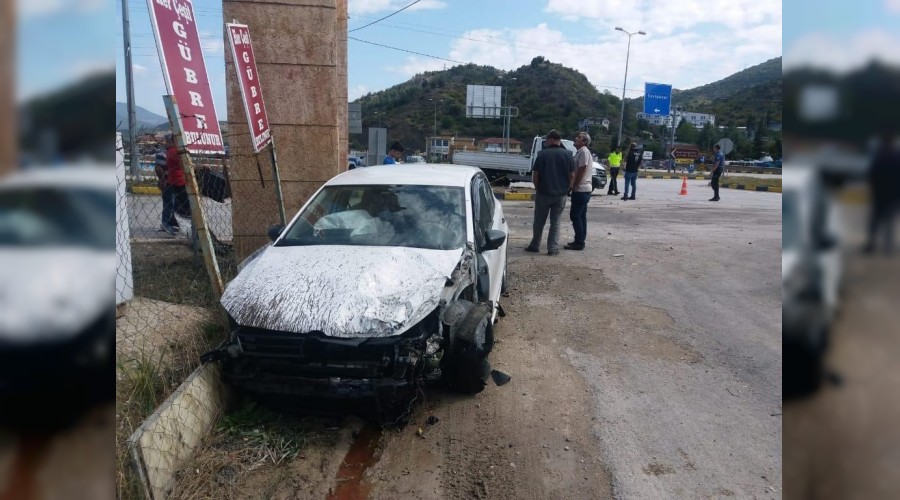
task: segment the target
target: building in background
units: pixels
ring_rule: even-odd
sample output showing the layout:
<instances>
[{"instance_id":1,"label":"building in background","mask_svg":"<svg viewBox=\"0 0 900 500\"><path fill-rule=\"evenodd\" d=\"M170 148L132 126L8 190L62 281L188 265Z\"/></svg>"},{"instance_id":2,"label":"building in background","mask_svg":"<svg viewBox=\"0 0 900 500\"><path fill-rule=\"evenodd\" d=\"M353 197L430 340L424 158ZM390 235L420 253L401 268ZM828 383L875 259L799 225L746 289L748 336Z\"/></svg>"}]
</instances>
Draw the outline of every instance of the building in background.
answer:
<instances>
[{"instance_id":1,"label":"building in background","mask_svg":"<svg viewBox=\"0 0 900 500\"><path fill-rule=\"evenodd\" d=\"M487 138L477 141L477 147L480 151L505 153L504 139L492 137L491 138ZM522 154L522 142L511 138L509 140L509 149L508 153L513 154Z\"/></svg>"},{"instance_id":2,"label":"building in background","mask_svg":"<svg viewBox=\"0 0 900 500\"><path fill-rule=\"evenodd\" d=\"M715 115L710 114L686 111L680 111L676 119L676 127L681 125L682 120L686 120L696 128L701 129L708 123L715 127ZM635 117L648 121L651 125L671 127L672 116L648 115L642 112L638 112Z\"/></svg>"}]
</instances>

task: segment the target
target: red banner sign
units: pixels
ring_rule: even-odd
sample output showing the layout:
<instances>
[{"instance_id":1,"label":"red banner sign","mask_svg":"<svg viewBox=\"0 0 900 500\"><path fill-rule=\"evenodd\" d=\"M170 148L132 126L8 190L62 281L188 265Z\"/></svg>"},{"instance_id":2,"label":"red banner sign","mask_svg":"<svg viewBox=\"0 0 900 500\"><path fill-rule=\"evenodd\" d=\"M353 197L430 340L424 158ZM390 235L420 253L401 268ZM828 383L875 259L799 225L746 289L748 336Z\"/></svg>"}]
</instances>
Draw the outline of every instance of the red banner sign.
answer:
<instances>
[{"instance_id":1,"label":"red banner sign","mask_svg":"<svg viewBox=\"0 0 900 500\"><path fill-rule=\"evenodd\" d=\"M271 140L271 133L261 90L255 58L252 47L248 26L228 23L227 26L234 64L240 84L241 93L250 130L254 151L258 154Z\"/></svg>"},{"instance_id":2,"label":"red banner sign","mask_svg":"<svg viewBox=\"0 0 900 500\"><path fill-rule=\"evenodd\" d=\"M159 55L168 92L175 97L180 114L178 118L188 151L194 154L224 154L224 147L204 60L194 11L191 0L147 0Z\"/></svg>"}]
</instances>

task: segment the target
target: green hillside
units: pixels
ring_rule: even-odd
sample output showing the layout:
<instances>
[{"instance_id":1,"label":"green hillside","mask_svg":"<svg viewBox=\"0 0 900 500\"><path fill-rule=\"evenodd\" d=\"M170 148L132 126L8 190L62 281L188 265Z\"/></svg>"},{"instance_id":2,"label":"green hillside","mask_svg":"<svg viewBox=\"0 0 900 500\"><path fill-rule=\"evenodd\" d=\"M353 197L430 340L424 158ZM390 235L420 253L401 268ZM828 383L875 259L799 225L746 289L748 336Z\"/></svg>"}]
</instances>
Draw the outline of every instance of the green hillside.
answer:
<instances>
[{"instance_id":1,"label":"green hillside","mask_svg":"<svg viewBox=\"0 0 900 500\"><path fill-rule=\"evenodd\" d=\"M600 92L579 72L537 56L530 64L508 72L487 66L465 65L417 75L408 81L380 92L367 94L359 99L363 112L363 127L383 126L389 128L389 140L400 140L410 150L424 150L427 136L432 135L436 116L438 134L449 134L459 137L501 137L502 119L474 119L465 117L466 84L504 86L504 100L519 108L519 115L512 119L511 138L521 140L528 149L533 137L556 127L565 137L572 137L578 130L578 120L590 117L608 118L610 122L609 130L595 125L589 128L594 140L592 150L605 155L617 132L621 100L609 91ZM741 137L732 137L738 145L735 155L758 157L760 150L780 155L780 134L763 129L758 140L754 137L767 116L770 122L781 122L781 58L776 58L713 83L685 91L674 91L673 101L691 111L717 114L717 123L731 127L746 127L750 132ZM664 149L662 138L668 135L663 129L637 120L636 115L642 108L643 98L627 99L623 135L626 139L639 138L646 148L660 155ZM734 136L735 132L683 130L679 127L677 139L706 147L727 134ZM351 147L365 150L365 134L351 135Z\"/></svg>"}]
</instances>

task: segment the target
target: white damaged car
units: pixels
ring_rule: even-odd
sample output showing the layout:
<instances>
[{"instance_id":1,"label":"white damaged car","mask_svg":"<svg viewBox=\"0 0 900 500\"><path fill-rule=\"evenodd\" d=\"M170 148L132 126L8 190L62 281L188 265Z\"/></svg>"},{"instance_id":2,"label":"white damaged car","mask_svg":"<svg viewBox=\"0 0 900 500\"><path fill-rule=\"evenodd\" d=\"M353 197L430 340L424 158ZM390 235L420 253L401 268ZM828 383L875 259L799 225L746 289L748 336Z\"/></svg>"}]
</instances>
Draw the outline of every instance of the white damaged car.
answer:
<instances>
[{"instance_id":1,"label":"white damaged car","mask_svg":"<svg viewBox=\"0 0 900 500\"><path fill-rule=\"evenodd\" d=\"M440 380L463 393L481 392L491 371L486 358L493 345L493 323L502 311L498 302L506 287L507 222L484 174L477 168L455 165L420 165L412 166L382 166L348 171L329 180L285 227L275 226L269 231L273 242L246 260L238 276L229 283L221 301L233 324L229 341L203 357L205 361L222 360L226 382L247 393L276 397L289 395L334 400L374 397L380 401L379 409L410 400L422 382Z\"/></svg>"}]
</instances>

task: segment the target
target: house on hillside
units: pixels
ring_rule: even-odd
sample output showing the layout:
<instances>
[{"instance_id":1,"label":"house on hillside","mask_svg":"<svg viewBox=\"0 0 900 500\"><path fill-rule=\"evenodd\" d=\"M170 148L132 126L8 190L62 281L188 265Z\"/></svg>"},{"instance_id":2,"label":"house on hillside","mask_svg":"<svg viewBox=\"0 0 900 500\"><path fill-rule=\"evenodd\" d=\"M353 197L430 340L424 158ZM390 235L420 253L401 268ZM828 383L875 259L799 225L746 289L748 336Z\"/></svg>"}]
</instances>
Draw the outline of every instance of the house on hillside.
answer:
<instances>
[{"instance_id":1,"label":"house on hillside","mask_svg":"<svg viewBox=\"0 0 900 500\"><path fill-rule=\"evenodd\" d=\"M477 141L476 146L478 150L489 152L505 152L505 140L502 138L491 137L493 138L488 138ZM509 149L508 153L513 154L522 154L522 147L523 143L517 140L510 138L509 141Z\"/></svg>"},{"instance_id":2,"label":"house on hillside","mask_svg":"<svg viewBox=\"0 0 900 500\"><path fill-rule=\"evenodd\" d=\"M682 111L678 113L676 121L676 127L681 125L682 120L686 120L696 128L701 129L708 123L715 127L715 115L710 114L686 111ZM667 128L671 127L672 118L671 115L664 116L662 115L649 115L639 111L636 115L637 119L642 119L648 121L651 125L664 126Z\"/></svg>"}]
</instances>

